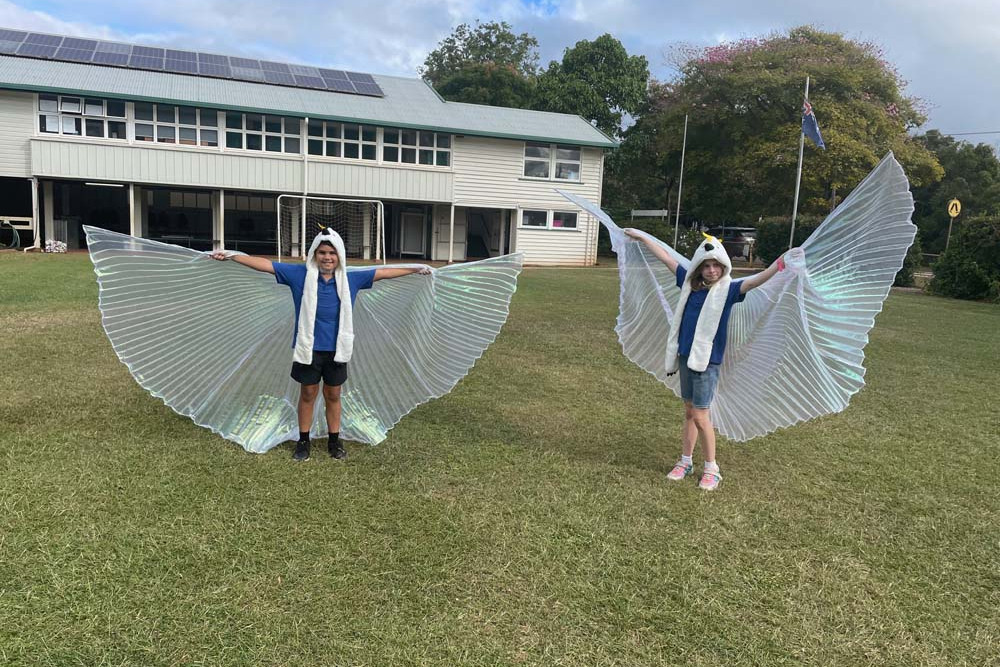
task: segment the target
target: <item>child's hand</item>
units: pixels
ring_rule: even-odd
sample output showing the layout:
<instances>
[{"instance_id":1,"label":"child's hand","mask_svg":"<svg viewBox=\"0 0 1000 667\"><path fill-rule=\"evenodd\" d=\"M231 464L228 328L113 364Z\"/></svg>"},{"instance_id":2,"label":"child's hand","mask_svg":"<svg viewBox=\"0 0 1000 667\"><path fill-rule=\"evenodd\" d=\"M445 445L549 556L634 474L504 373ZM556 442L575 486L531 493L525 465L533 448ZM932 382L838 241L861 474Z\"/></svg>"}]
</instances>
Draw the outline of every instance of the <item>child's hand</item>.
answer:
<instances>
[{"instance_id":1,"label":"child's hand","mask_svg":"<svg viewBox=\"0 0 1000 667\"><path fill-rule=\"evenodd\" d=\"M625 235L629 237L637 240L641 240L645 234L637 229L631 228L627 228L623 230Z\"/></svg>"},{"instance_id":2,"label":"child's hand","mask_svg":"<svg viewBox=\"0 0 1000 667\"><path fill-rule=\"evenodd\" d=\"M805 254L801 247L797 247L789 250L777 260L779 272L789 267L794 269L803 267L805 262Z\"/></svg>"}]
</instances>

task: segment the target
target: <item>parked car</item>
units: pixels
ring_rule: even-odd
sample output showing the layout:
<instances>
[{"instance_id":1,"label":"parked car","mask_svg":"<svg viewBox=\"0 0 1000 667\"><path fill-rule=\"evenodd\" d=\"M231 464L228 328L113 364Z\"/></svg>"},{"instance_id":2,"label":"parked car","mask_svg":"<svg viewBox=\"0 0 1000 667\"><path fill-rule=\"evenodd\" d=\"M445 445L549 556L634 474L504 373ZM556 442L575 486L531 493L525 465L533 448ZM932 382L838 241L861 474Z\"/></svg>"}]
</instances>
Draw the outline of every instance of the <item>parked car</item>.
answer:
<instances>
[{"instance_id":1,"label":"parked car","mask_svg":"<svg viewBox=\"0 0 1000 667\"><path fill-rule=\"evenodd\" d=\"M724 226L710 227L707 233L722 240L724 247L731 258L750 259L753 245L756 238L756 229L752 227Z\"/></svg>"}]
</instances>

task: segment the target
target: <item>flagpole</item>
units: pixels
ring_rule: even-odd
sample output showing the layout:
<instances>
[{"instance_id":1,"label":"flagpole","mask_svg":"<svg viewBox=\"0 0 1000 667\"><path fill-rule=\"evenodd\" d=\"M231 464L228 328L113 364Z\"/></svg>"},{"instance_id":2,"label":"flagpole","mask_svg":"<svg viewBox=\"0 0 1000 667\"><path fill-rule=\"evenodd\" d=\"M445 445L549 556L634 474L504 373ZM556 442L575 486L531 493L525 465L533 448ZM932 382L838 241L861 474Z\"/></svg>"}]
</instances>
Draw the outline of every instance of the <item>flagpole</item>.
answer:
<instances>
[{"instance_id":1,"label":"flagpole","mask_svg":"<svg viewBox=\"0 0 1000 667\"><path fill-rule=\"evenodd\" d=\"M679 222L679 218L683 180L684 164L686 149L686 140L688 124L688 116L686 113L683 137L682 152L678 190L678 194L675 221L675 232L673 246L676 250L678 244Z\"/></svg>"},{"instance_id":2,"label":"flagpole","mask_svg":"<svg viewBox=\"0 0 1000 667\"><path fill-rule=\"evenodd\" d=\"M792 248L794 241L794 233L799 196L803 159L805 134L801 126L802 121L800 119L800 141L797 172L792 219L789 241L789 248ZM805 93L804 100L808 102L809 84L809 77L807 76L805 87Z\"/></svg>"}]
</instances>

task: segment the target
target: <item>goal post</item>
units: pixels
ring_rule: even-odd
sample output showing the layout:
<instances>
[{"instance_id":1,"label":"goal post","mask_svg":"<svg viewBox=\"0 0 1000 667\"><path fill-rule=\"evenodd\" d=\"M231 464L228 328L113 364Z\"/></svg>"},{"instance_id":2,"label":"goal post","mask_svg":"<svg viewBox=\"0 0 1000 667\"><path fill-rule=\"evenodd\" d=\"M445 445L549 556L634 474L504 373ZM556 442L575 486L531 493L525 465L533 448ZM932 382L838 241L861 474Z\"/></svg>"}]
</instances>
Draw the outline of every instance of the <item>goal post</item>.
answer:
<instances>
[{"instance_id":1,"label":"goal post","mask_svg":"<svg viewBox=\"0 0 1000 667\"><path fill-rule=\"evenodd\" d=\"M324 229L332 228L343 238L348 258L378 261L385 263L385 245L384 206L380 200L335 198L282 194L277 197L276 213L277 235L277 253L279 261L289 258L305 259L313 238Z\"/></svg>"}]
</instances>

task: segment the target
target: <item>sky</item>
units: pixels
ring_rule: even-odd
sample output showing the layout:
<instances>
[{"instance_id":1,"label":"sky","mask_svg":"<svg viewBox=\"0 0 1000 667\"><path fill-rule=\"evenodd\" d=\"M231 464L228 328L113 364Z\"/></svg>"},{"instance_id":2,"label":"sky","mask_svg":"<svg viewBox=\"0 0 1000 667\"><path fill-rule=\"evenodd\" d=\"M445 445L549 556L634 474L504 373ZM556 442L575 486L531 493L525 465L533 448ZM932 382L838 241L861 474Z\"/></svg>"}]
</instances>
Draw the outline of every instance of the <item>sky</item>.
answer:
<instances>
[{"instance_id":1,"label":"sky","mask_svg":"<svg viewBox=\"0 0 1000 667\"><path fill-rule=\"evenodd\" d=\"M388 0L381 2L239 0L87 0L0 0L0 26L261 58L380 74L416 77L426 55L459 24L503 20L517 33L526 32L539 39L541 65L560 59L565 48L608 32L621 41L629 53L646 55L653 77L668 81L674 74L665 54L678 45L708 46L739 38L761 36L805 24L880 45L907 83L906 94L921 99L930 119L920 130L938 129L947 134L972 133L958 138L1000 147L1000 76L1000 0L841 0L837 2L793 2L789 0L564 0Z\"/></svg>"}]
</instances>

